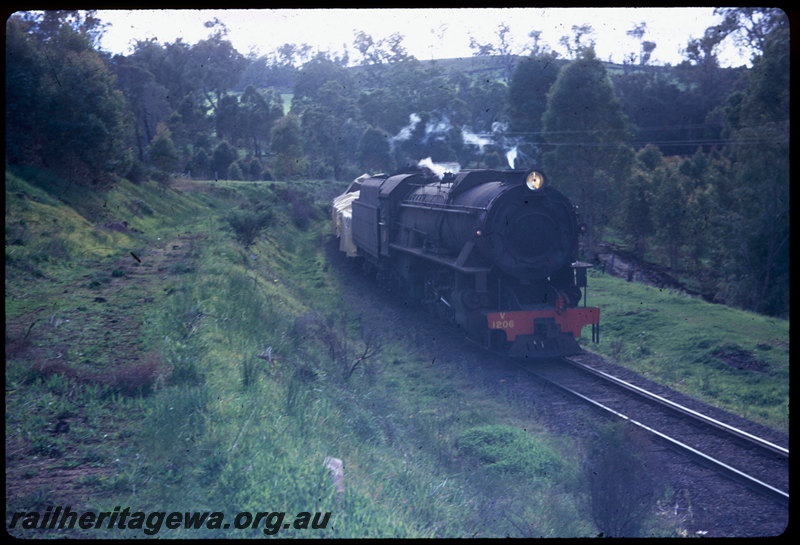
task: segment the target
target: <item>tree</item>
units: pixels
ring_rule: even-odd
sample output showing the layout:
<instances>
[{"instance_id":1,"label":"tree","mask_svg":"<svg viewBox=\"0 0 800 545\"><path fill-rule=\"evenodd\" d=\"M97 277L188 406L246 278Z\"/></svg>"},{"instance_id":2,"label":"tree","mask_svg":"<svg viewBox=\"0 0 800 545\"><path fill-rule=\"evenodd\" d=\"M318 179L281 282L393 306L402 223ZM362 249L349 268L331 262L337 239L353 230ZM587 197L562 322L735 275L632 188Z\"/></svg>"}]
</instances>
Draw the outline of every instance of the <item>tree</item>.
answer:
<instances>
[{"instance_id":1,"label":"tree","mask_svg":"<svg viewBox=\"0 0 800 545\"><path fill-rule=\"evenodd\" d=\"M594 251L597 224L618 200L616 192L620 182L628 177L634 155L626 143L629 137L627 120L601 63L597 60L592 49L586 49L581 57L563 67L548 94L547 107L542 118L546 150L544 158L547 175L579 205L581 218L587 225L586 243L589 251Z\"/></svg>"},{"instance_id":2,"label":"tree","mask_svg":"<svg viewBox=\"0 0 800 545\"><path fill-rule=\"evenodd\" d=\"M370 127L364 131L359 141L358 148L358 158L359 164L365 171L373 173L384 172L388 172L392 170L392 160L388 134L376 128Z\"/></svg>"},{"instance_id":3,"label":"tree","mask_svg":"<svg viewBox=\"0 0 800 545\"><path fill-rule=\"evenodd\" d=\"M192 80L197 82L195 89L202 93L212 108L216 112L226 91L235 87L246 65L246 60L233 46L230 41L224 39L224 33L218 31L207 39L199 42L190 48L189 62L187 68L188 77Z\"/></svg>"},{"instance_id":4,"label":"tree","mask_svg":"<svg viewBox=\"0 0 800 545\"><path fill-rule=\"evenodd\" d=\"M208 179L211 171L211 161L205 149L200 148L192 158L187 166L191 176L192 176L196 179Z\"/></svg>"},{"instance_id":5,"label":"tree","mask_svg":"<svg viewBox=\"0 0 800 545\"><path fill-rule=\"evenodd\" d=\"M380 88L362 93L359 98L358 105L363 120L368 124L376 128L382 129L391 134L396 134L408 121L408 111L409 105L405 104L397 94L397 89L393 86L389 88Z\"/></svg>"},{"instance_id":6,"label":"tree","mask_svg":"<svg viewBox=\"0 0 800 545\"><path fill-rule=\"evenodd\" d=\"M521 134L525 140L534 143L541 142L542 119L547 103L547 93L557 78L561 64L551 55L537 57L527 57L520 59L509 86L508 95L508 114L511 132Z\"/></svg>"},{"instance_id":7,"label":"tree","mask_svg":"<svg viewBox=\"0 0 800 545\"><path fill-rule=\"evenodd\" d=\"M152 73L135 56L127 57L116 55L112 60L112 67L116 75L119 86L126 98L129 107L133 115L135 140L139 155L139 160L145 161L145 150L155 135L155 131L158 123L166 120L170 114L172 110L167 99L168 92L166 88L156 81Z\"/></svg>"},{"instance_id":8,"label":"tree","mask_svg":"<svg viewBox=\"0 0 800 545\"><path fill-rule=\"evenodd\" d=\"M733 37L734 43L741 48L747 48L751 50L754 58L764 52L769 35L775 30L782 28L788 28L789 21L786 13L779 8L749 7L742 8L715 8L714 13L724 15L723 21L717 28L719 33Z\"/></svg>"},{"instance_id":9,"label":"tree","mask_svg":"<svg viewBox=\"0 0 800 545\"><path fill-rule=\"evenodd\" d=\"M306 106L301 115L304 144L307 152L316 156L333 169L335 179L339 180L343 179L344 169L348 161L354 158L359 136L362 131L353 126L358 117L357 103L352 94L337 81L324 82L315 92L315 100Z\"/></svg>"},{"instance_id":10,"label":"tree","mask_svg":"<svg viewBox=\"0 0 800 545\"><path fill-rule=\"evenodd\" d=\"M666 248L670 267L673 273L678 272L679 262L679 251L685 239L688 221L686 188L688 184L685 177L673 161L656 170L654 184L654 207L657 236Z\"/></svg>"},{"instance_id":11,"label":"tree","mask_svg":"<svg viewBox=\"0 0 800 545\"><path fill-rule=\"evenodd\" d=\"M496 44L489 43L481 44L474 37L470 36L470 48L473 49L473 56L492 56L497 60L502 70L504 82L510 81L513 73L516 61L516 54L513 48L512 40L510 34L510 27L505 23L499 24L496 32L497 40Z\"/></svg>"},{"instance_id":12,"label":"tree","mask_svg":"<svg viewBox=\"0 0 800 545\"><path fill-rule=\"evenodd\" d=\"M268 144L270 131L274 122L283 116L283 111L281 97L272 89L262 94L252 85L248 85L245 90L240 100L240 108L239 131L242 136L251 142L252 152L256 157L261 157L263 151L262 146Z\"/></svg>"},{"instance_id":13,"label":"tree","mask_svg":"<svg viewBox=\"0 0 800 545\"><path fill-rule=\"evenodd\" d=\"M8 162L34 164L51 168L79 183L110 183L115 175L125 172L128 161L125 139L129 130L123 94L117 89L115 79L102 57L91 48L92 36L86 29L87 23L78 24L77 30L69 23L76 24L70 12L45 12L40 24L37 19L15 14L6 23L6 149Z\"/></svg>"},{"instance_id":14,"label":"tree","mask_svg":"<svg viewBox=\"0 0 800 545\"><path fill-rule=\"evenodd\" d=\"M619 219L621 220L623 229L633 240L634 253L643 260L646 249L646 238L653 233L653 225L651 216L650 195L650 181L646 173L636 170L633 175L624 186Z\"/></svg>"},{"instance_id":15,"label":"tree","mask_svg":"<svg viewBox=\"0 0 800 545\"><path fill-rule=\"evenodd\" d=\"M290 114L279 119L272 128L270 149L276 155L273 170L278 179L292 179L305 170L307 161L303 155L303 145L300 122L296 116Z\"/></svg>"},{"instance_id":16,"label":"tree","mask_svg":"<svg viewBox=\"0 0 800 545\"><path fill-rule=\"evenodd\" d=\"M764 42L764 53L754 61L747 88L735 101L739 106L735 115L729 118L731 139L729 152L734 164L733 185L728 188L728 209L732 221L726 222L726 231L735 244L731 249L731 266L738 274L730 279L735 299L749 308L772 314L786 314L789 308L789 225L790 149L789 145L790 123L790 50L789 29L782 26L774 30Z\"/></svg>"},{"instance_id":17,"label":"tree","mask_svg":"<svg viewBox=\"0 0 800 545\"><path fill-rule=\"evenodd\" d=\"M508 104L509 86L491 78L469 78L461 74L454 74L449 77L453 82L453 96L448 109L453 116L453 122L461 124L466 124L475 130L482 132L491 130L493 124L506 119L506 105Z\"/></svg>"},{"instance_id":18,"label":"tree","mask_svg":"<svg viewBox=\"0 0 800 545\"><path fill-rule=\"evenodd\" d=\"M216 128L216 134L218 139L227 139L235 143L241 132L240 127L241 118L239 108L239 100L235 95L225 94L220 100L215 114Z\"/></svg>"},{"instance_id":19,"label":"tree","mask_svg":"<svg viewBox=\"0 0 800 545\"><path fill-rule=\"evenodd\" d=\"M635 53L630 54L629 58L632 63L637 61L638 56L638 63L643 66L648 63L653 50L656 48L656 43L649 41L643 41L644 34L646 33L646 23L643 22L636 25L630 30L626 32L626 34L635 38L640 42L640 52L637 57Z\"/></svg>"},{"instance_id":20,"label":"tree","mask_svg":"<svg viewBox=\"0 0 800 545\"><path fill-rule=\"evenodd\" d=\"M587 23L582 25L573 25L571 28L573 32L572 39L567 35L562 36L558 41L567 51L569 58L574 59L580 57L587 48L593 49L595 44L595 40L590 38L587 43L584 43L584 37L588 36L594 33L593 27Z\"/></svg>"},{"instance_id":21,"label":"tree","mask_svg":"<svg viewBox=\"0 0 800 545\"><path fill-rule=\"evenodd\" d=\"M172 141L170 132L164 123L160 123L157 128L156 136L151 143L149 149L149 158L151 163L157 168L163 172L169 174L175 170L178 164L179 155Z\"/></svg>"},{"instance_id":22,"label":"tree","mask_svg":"<svg viewBox=\"0 0 800 545\"><path fill-rule=\"evenodd\" d=\"M215 179L223 178L227 178L227 168L237 159L237 153L235 148L231 146L228 142L222 141L215 148L212 156L211 161Z\"/></svg>"},{"instance_id":23,"label":"tree","mask_svg":"<svg viewBox=\"0 0 800 545\"><path fill-rule=\"evenodd\" d=\"M298 75L293 92L292 111L296 114L300 114L305 106L318 100L320 92L325 84L336 84L341 91L352 95L355 88L355 84L349 71L339 65L323 54L319 54L303 66Z\"/></svg>"}]
</instances>

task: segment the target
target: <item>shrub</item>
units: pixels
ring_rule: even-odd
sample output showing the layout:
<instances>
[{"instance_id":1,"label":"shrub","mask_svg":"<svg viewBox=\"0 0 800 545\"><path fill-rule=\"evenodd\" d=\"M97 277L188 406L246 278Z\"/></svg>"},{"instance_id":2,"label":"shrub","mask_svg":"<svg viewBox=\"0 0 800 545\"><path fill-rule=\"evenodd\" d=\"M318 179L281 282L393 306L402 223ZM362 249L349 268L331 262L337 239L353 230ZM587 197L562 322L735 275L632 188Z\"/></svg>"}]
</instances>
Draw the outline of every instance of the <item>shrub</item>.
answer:
<instances>
[{"instance_id":1,"label":"shrub","mask_svg":"<svg viewBox=\"0 0 800 545\"><path fill-rule=\"evenodd\" d=\"M244 211L234 210L225 218L234 232L235 237L246 249L251 246L260 232L271 223L273 217L271 211L267 210L255 211Z\"/></svg>"},{"instance_id":2,"label":"shrub","mask_svg":"<svg viewBox=\"0 0 800 545\"><path fill-rule=\"evenodd\" d=\"M238 162L232 164L228 169L227 178L231 180L244 180L244 176Z\"/></svg>"},{"instance_id":3,"label":"shrub","mask_svg":"<svg viewBox=\"0 0 800 545\"><path fill-rule=\"evenodd\" d=\"M644 453L643 440L633 425L623 422L613 422L600 428L588 445L585 468L591 491L591 512L596 525L606 537L636 537L640 534L653 507L655 499L655 486L653 476L653 468L648 468L648 461Z\"/></svg>"},{"instance_id":4,"label":"shrub","mask_svg":"<svg viewBox=\"0 0 800 545\"><path fill-rule=\"evenodd\" d=\"M130 164L125 176L129 181L135 184L139 184L145 180L148 172L147 166L139 160L133 160Z\"/></svg>"},{"instance_id":5,"label":"shrub","mask_svg":"<svg viewBox=\"0 0 800 545\"><path fill-rule=\"evenodd\" d=\"M293 221L297 227L304 229L308 226L309 222L317 218L316 211L313 205L310 201L310 196L290 187L286 193L286 197L291 207Z\"/></svg>"}]
</instances>

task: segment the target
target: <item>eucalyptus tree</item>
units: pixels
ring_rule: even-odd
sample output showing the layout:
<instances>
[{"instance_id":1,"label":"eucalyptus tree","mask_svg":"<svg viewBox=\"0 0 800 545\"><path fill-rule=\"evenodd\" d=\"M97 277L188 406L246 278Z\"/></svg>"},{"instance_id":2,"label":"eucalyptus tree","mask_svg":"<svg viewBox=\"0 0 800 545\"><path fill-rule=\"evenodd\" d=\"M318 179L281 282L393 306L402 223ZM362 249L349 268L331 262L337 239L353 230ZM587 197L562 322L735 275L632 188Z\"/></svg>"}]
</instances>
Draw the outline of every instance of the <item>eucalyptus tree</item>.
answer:
<instances>
[{"instance_id":1,"label":"eucalyptus tree","mask_svg":"<svg viewBox=\"0 0 800 545\"><path fill-rule=\"evenodd\" d=\"M308 156L332 169L335 179L343 179L345 169L354 159L358 140L364 129L361 122L354 82L348 70L330 59L327 55L321 53L302 67L295 86L291 112L301 119L304 149Z\"/></svg>"},{"instance_id":2,"label":"eucalyptus tree","mask_svg":"<svg viewBox=\"0 0 800 545\"><path fill-rule=\"evenodd\" d=\"M764 53L768 38L773 31L779 28L788 28L789 22L786 12L776 7L724 7L714 9L715 14L723 15L723 21L716 27L718 32L727 36L731 36L737 46L744 49L749 49L754 58Z\"/></svg>"},{"instance_id":3,"label":"eucalyptus tree","mask_svg":"<svg viewBox=\"0 0 800 545\"><path fill-rule=\"evenodd\" d=\"M391 172L394 166L391 154L391 147L389 143L389 136L385 131L372 127L368 127L364 132L359 140L357 154L358 161L360 168L371 174L382 172Z\"/></svg>"},{"instance_id":4,"label":"eucalyptus tree","mask_svg":"<svg viewBox=\"0 0 800 545\"><path fill-rule=\"evenodd\" d=\"M547 105L547 94L557 77L560 69L564 62L556 60L555 55L551 53L546 55L524 57L520 59L509 86L507 106L510 132L528 142L536 144L542 142L542 118Z\"/></svg>"},{"instance_id":5,"label":"eucalyptus tree","mask_svg":"<svg viewBox=\"0 0 800 545\"><path fill-rule=\"evenodd\" d=\"M189 77L194 83L193 87L203 95L215 113L219 107L222 100L229 90L235 88L247 64L247 59L235 49L229 40L224 39L224 33L218 32L205 40L201 40L190 48L189 62L187 71Z\"/></svg>"},{"instance_id":6,"label":"eucalyptus tree","mask_svg":"<svg viewBox=\"0 0 800 545\"><path fill-rule=\"evenodd\" d=\"M738 274L732 281L737 285L735 291L739 300L748 307L773 314L789 313L789 259L790 126L790 38L788 25L775 28L765 40L762 54L754 59L745 91L732 98L733 104L728 118L730 143L729 152L734 172L727 189L730 220L725 223L732 245L730 253Z\"/></svg>"},{"instance_id":7,"label":"eucalyptus tree","mask_svg":"<svg viewBox=\"0 0 800 545\"><path fill-rule=\"evenodd\" d=\"M549 177L579 205L581 218L587 225L586 243L589 250L594 252L597 232L618 204L620 183L628 177L633 159L633 152L628 143L630 136L627 119L615 94L602 63L596 58L593 49L587 47L578 58L563 67L547 95L547 106L542 119L545 144L544 163Z\"/></svg>"},{"instance_id":8,"label":"eucalyptus tree","mask_svg":"<svg viewBox=\"0 0 800 545\"><path fill-rule=\"evenodd\" d=\"M126 98L128 107L133 116L134 135L139 161L145 161L145 150L154 137L158 123L168 119L172 111L168 98L169 92L162 84L156 81L155 77L137 56L126 57L116 54L112 59L111 66L116 75L118 84Z\"/></svg>"},{"instance_id":9,"label":"eucalyptus tree","mask_svg":"<svg viewBox=\"0 0 800 545\"><path fill-rule=\"evenodd\" d=\"M304 144L301 131L300 120L294 115L290 113L277 121L272 127L270 139L270 148L275 157L273 161L273 171L277 179L293 179L305 171L309 161L304 154Z\"/></svg>"},{"instance_id":10,"label":"eucalyptus tree","mask_svg":"<svg viewBox=\"0 0 800 545\"><path fill-rule=\"evenodd\" d=\"M12 15L6 23L6 161L11 164L26 163L52 168L80 183L110 183L115 174L123 173L127 165L125 138L129 129L123 94L118 89L104 57L91 47L96 36L91 31L97 27L78 12L46 12L42 15L20 13Z\"/></svg>"},{"instance_id":11,"label":"eucalyptus tree","mask_svg":"<svg viewBox=\"0 0 800 545\"><path fill-rule=\"evenodd\" d=\"M276 91L269 89L262 91L257 90L253 85L248 85L240 98L238 127L240 135L249 141L252 148L253 156L260 158L265 148L269 143L269 135L274 122L283 116L282 99Z\"/></svg>"},{"instance_id":12,"label":"eucalyptus tree","mask_svg":"<svg viewBox=\"0 0 800 545\"><path fill-rule=\"evenodd\" d=\"M496 37L496 41L483 43L477 41L474 36L470 36L470 41L469 46L473 51L473 56L485 56L494 58L501 70L504 82L509 82L513 74L516 63L518 52L514 45L509 25L503 22L498 25L495 33Z\"/></svg>"}]
</instances>

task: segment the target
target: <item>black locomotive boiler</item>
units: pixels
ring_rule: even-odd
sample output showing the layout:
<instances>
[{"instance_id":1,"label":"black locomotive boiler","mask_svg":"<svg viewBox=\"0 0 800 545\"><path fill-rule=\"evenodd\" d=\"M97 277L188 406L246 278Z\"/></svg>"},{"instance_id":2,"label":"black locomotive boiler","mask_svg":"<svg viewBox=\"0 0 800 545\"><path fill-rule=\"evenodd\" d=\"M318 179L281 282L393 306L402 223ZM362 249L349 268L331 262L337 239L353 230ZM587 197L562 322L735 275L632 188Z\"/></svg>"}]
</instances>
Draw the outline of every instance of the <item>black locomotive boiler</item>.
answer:
<instances>
[{"instance_id":1,"label":"black locomotive boiler","mask_svg":"<svg viewBox=\"0 0 800 545\"><path fill-rule=\"evenodd\" d=\"M382 284L406 298L420 304L464 329L469 337L489 349L523 357L557 356L581 352L577 340L584 326L592 325L592 340L599 341L599 308L585 306L586 270L590 265L577 261L579 227L574 207L562 193L547 185L543 174L535 170L463 170L440 178L427 169L416 169L392 175L361 176L333 204L334 229L340 240L340 249L363 260L364 266L375 273Z\"/></svg>"}]
</instances>

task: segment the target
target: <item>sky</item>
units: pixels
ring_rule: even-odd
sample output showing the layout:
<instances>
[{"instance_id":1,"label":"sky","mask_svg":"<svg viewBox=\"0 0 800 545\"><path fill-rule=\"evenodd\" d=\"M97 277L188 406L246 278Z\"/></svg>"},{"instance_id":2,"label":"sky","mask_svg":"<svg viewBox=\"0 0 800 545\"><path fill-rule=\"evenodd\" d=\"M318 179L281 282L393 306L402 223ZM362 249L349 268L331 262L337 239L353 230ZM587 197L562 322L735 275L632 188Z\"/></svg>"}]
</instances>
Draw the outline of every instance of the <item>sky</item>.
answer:
<instances>
[{"instance_id":1,"label":"sky","mask_svg":"<svg viewBox=\"0 0 800 545\"><path fill-rule=\"evenodd\" d=\"M499 24L508 24L513 47L518 50L531 41L528 35L531 30L541 30L541 41L565 57L567 53L559 43L559 37L573 35L572 26L588 24L594 29L595 51L600 60L621 63L627 54L640 51L640 43L626 33L636 25L645 22L644 40L655 42L657 46L651 57L651 64L678 64L686 58L682 53L690 39L702 37L705 29L720 22L721 16L713 15L713 8L468 8L346 9L148 10L97 10L97 17L109 25L101 42L101 48L112 53L129 54L135 41L153 38L162 44L175 42L179 38L190 45L208 37L211 32L203 23L218 18L230 31L226 37L241 54L266 55L285 43L308 44L319 50L340 53L346 44L353 61L357 54L353 44L356 31L362 30L377 40L398 32L405 37L402 45L419 60L471 56L473 52L469 46L471 36L481 43L496 42ZM738 66L749 63L748 53L740 55L732 45L719 55L721 66Z\"/></svg>"}]
</instances>

